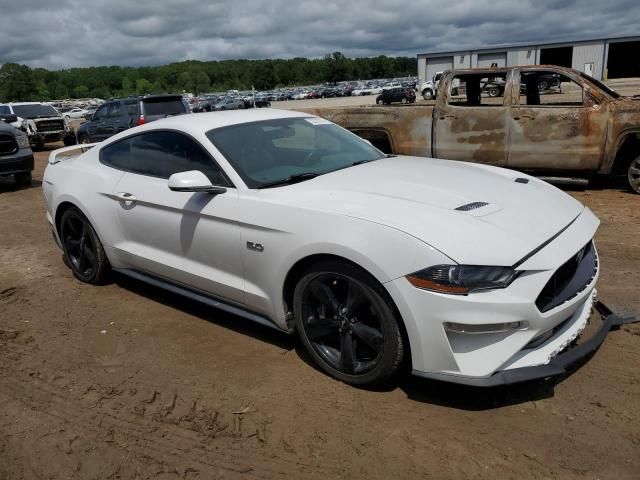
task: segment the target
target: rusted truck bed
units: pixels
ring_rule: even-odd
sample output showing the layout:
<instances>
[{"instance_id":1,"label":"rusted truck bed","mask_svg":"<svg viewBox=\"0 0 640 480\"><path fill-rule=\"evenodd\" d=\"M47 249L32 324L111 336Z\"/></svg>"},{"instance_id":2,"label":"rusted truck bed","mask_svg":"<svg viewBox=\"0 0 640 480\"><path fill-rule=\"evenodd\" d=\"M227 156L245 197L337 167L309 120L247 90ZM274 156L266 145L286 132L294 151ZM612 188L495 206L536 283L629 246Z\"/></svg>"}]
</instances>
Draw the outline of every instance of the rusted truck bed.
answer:
<instances>
[{"instance_id":1,"label":"rusted truck bed","mask_svg":"<svg viewBox=\"0 0 640 480\"><path fill-rule=\"evenodd\" d=\"M305 109L300 110L325 118L337 124L345 126L351 131L371 141L375 146L388 153L399 153L404 155L431 156L433 106L423 105L394 105L392 106L348 107L337 107Z\"/></svg>"}]
</instances>

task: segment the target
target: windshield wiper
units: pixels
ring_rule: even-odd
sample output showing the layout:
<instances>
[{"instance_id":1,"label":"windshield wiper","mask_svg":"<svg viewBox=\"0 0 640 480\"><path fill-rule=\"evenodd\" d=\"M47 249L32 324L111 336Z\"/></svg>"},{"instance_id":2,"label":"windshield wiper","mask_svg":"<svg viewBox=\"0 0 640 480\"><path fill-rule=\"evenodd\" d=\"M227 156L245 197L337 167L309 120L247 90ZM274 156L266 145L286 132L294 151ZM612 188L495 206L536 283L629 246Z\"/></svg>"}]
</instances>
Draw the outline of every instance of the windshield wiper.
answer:
<instances>
[{"instance_id":1,"label":"windshield wiper","mask_svg":"<svg viewBox=\"0 0 640 480\"><path fill-rule=\"evenodd\" d=\"M283 185L288 185L301 182L307 180L314 178L320 175L320 174L312 172L305 172L303 173L295 174L280 180L264 183L258 186L258 188L268 188Z\"/></svg>"},{"instance_id":2,"label":"windshield wiper","mask_svg":"<svg viewBox=\"0 0 640 480\"><path fill-rule=\"evenodd\" d=\"M355 166L359 165L373 161L374 160L362 160L351 163L351 166Z\"/></svg>"}]
</instances>

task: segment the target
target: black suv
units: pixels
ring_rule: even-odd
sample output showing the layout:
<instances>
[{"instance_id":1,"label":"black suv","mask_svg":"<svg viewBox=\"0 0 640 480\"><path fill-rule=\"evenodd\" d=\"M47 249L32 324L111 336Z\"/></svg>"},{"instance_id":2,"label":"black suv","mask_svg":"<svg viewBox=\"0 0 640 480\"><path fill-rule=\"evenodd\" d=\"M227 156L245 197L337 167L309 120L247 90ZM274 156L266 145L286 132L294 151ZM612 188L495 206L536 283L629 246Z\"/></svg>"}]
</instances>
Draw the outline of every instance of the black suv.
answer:
<instances>
[{"instance_id":1,"label":"black suv","mask_svg":"<svg viewBox=\"0 0 640 480\"><path fill-rule=\"evenodd\" d=\"M25 133L7 124L0 118L0 177L13 175L17 186L27 186L31 184L32 175L31 173L34 167L34 160L32 152L29 146L29 139ZM15 116L8 117L3 120L11 122L11 120L15 121Z\"/></svg>"},{"instance_id":2,"label":"black suv","mask_svg":"<svg viewBox=\"0 0 640 480\"><path fill-rule=\"evenodd\" d=\"M155 95L143 97L135 97L110 101L100 106L89 120L81 125L77 132L78 143L88 143L99 142L106 139L115 134L135 126L140 125L163 118L176 115L187 114L189 110L180 95Z\"/></svg>"},{"instance_id":3,"label":"black suv","mask_svg":"<svg viewBox=\"0 0 640 480\"><path fill-rule=\"evenodd\" d=\"M410 103L414 103L416 99L415 91L411 88L399 87L384 89L380 95L376 99L376 103L379 105L385 104L389 104L393 102Z\"/></svg>"}]
</instances>

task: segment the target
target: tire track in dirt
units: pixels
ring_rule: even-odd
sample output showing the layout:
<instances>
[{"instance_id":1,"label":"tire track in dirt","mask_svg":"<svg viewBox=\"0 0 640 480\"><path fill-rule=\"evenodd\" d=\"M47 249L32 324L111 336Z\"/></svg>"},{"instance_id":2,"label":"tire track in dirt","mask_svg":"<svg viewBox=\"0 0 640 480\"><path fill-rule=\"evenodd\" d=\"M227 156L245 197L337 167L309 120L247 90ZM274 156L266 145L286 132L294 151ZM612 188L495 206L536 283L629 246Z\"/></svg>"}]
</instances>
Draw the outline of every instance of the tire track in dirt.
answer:
<instances>
[{"instance_id":1,"label":"tire track in dirt","mask_svg":"<svg viewBox=\"0 0 640 480\"><path fill-rule=\"evenodd\" d=\"M232 414L222 419L220 414L204 406L199 408L195 400L191 401L190 413L176 417L171 416L179 397L175 393L168 397L154 390L150 399L135 393L139 413L130 413L116 405L118 398L127 393L123 391L112 392L108 395L96 394L97 390L93 387L86 388L81 396L66 395L34 376L20 380L2 375L0 383L4 385L3 391L14 400L57 420L63 425L72 425L77 429L92 432L93 436L113 445L126 445L126 450L142 458L147 456L162 464L170 460L177 464L189 463L189 467L199 471L220 469L259 478L271 478L291 474L293 470L300 470L300 465L282 458L275 458L272 452L262 453L254 444L266 442L267 434L262 430L255 433L242 431L242 420L228 420L243 417L244 413ZM303 465L305 478L324 476L338 473ZM170 398L169 403L162 403L163 399ZM230 449L229 440L233 441Z\"/></svg>"}]
</instances>

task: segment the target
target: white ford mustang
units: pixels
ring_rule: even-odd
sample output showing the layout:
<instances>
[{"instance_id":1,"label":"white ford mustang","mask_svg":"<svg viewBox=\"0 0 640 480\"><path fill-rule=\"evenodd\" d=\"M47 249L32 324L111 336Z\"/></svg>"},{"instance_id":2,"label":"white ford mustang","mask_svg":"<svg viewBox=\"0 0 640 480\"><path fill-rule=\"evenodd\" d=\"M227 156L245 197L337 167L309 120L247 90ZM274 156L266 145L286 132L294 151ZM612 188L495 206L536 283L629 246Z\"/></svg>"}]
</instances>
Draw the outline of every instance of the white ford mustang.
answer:
<instances>
[{"instance_id":1,"label":"white ford mustang","mask_svg":"<svg viewBox=\"0 0 640 480\"><path fill-rule=\"evenodd\" d=\"M599 222L589 209L559 190L535 178L509 170L474 164L422 158L386 156L359 137L324 119L297 112L263 109L177 116L125 131L99 144L70 147L51 153L43 184L49 222L75 276L83 282L102 283L111 269L286 332L297 331L309 354L326 373L351 384L366 385L386 380L407 363L416 375L474 385L495 385L563 374L567 366L594 350L620 320L594 299L599 259L592 239ZM603 312L603 325L594 338L577 346L573 342L584 328L594 305ZM85 152L65 159L62 155L81 148Z\"/></svg>"}]
</instances>

